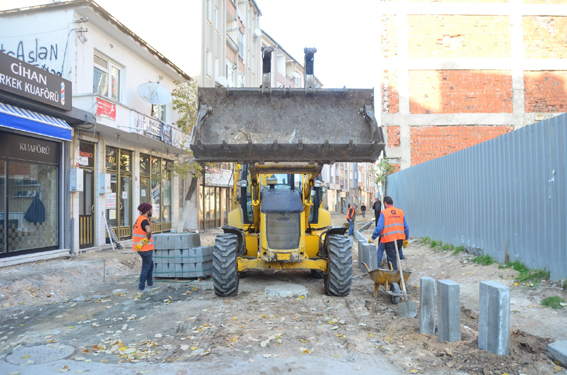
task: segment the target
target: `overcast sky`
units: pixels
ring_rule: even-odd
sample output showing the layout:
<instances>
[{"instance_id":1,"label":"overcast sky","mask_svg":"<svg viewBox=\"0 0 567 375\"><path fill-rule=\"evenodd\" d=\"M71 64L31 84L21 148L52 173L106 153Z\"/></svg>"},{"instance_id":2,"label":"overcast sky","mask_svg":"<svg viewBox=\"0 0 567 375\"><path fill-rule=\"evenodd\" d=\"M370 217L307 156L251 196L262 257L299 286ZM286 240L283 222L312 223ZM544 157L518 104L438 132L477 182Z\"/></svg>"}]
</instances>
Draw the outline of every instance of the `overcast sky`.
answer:
<instances>
[{"instance_id":1,"label":"overcast sky","mask_svg":"<svg viewBox=\"0 0 567 375\"><path fill-rule=\"evenodd\" d=\"M315 55L314 73L327 88L369 88L377 86L379 70L378 61L380 41L378 31L379 22L377 9L379 2L375 0L297 0L256 0L261 11L260 26L297 60L303 64L304 56L303 51L304 47L315 47L318 51ZM158 2L151 0L95 0L104 8L129 28L179 66L184 68L183 59L187 58L190 51L200 47L200 41L192 41L186 33L176 32L176 28L183 27L182 12L172 12L171 9L185 9L193 2L202 0L162 0ZM0 9L7 9L49 3L49 0L0 0ZM171 38L163 37L164 28ZM187 51L183 54L179 49Z\"/></svg>"}]
</instances>

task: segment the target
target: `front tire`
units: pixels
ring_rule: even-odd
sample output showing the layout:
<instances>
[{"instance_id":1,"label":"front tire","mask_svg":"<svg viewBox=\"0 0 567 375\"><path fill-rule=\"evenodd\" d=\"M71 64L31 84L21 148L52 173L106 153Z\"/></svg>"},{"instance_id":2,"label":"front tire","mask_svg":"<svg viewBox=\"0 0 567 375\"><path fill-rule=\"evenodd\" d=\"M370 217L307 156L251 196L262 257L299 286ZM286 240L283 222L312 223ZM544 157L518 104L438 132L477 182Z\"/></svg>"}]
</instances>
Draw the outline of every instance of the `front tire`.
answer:
<instances>
[{"instance_id":1,"label":"front tire","mask_svg":"<svg viewBox=\"0 0 567 375\"><path fill-rule=\"evenodd\" d=\"M352 281L352 246L349 238L343 235L329 235L328 240L328 247L327 251L328 257L328 268L327 273L325 276L325 287L326 293L330 296L347 296L350 292Z\"/></svg>"},{"instance_id":2,"label":"front tire","mask_svg":"<svg viewBox=\"0 0 567 375\"><path fill-rule=\"evenodd\" d=\"M234 296L238 294L239 280L237 259L238 243L237 235L226 233L217 236L215 242L213 253L213 279L214 291L216 295L221 297Z\"/></svg>"}]
</instances>

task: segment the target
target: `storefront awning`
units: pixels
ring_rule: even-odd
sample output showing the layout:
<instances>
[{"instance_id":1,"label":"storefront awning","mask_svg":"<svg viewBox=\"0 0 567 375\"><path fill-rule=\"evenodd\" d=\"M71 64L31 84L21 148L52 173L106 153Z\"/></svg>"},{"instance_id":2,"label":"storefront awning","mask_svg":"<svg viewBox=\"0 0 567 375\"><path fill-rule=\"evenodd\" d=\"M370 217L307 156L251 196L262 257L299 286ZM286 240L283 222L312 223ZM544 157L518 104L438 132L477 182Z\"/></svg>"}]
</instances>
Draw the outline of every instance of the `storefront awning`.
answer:
<instances>
[{"instance_id":1,"label":"storefront awning","mask_svg":"<svg viewBox=\"0 0 567 375\"><path fill-rule=\"evenodd\" d=\"M63 120L50 116L27 110L4 103L0 103L0 127L4 127L18 130L30 133L49 137L64 140L71 140L71 136L72 128Z\"/></svg>"}]
</instances>

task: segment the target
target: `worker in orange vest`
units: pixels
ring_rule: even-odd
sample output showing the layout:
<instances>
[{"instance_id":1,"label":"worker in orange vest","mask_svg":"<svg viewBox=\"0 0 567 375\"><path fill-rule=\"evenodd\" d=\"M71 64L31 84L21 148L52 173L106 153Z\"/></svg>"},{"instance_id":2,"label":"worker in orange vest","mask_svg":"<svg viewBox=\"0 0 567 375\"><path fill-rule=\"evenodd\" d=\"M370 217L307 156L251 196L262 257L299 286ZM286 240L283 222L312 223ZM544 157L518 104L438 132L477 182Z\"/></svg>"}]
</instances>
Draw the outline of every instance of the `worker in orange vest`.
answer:
<instances>
[{"instance_id":1,"label":"worker in orange vest","mask_svg":"<svg viewBox=\"0 0 567 375\"><path fill-rule=\"evenodd\" d=\"M405 258L402 251L402 247L408 247L409 229L403 211L393 206L393 199L387 195L384 199L384 210L382 210L375 230L369 242L372 243L377 237L381 236L381 243L385 246L379 246L378 253L378 267L380 265L384 250L386 251L388 262L392 264L393 271L397 269L396 251L394 241L397 241L398 248L401 260Z\"/></svg>"},{"instance_id":2,"label":"worker in orange vest","mask_svg":"<svg viewBox=\"0 0 567 375\"><path fill-rule=\"evenodd\" d=\"M354 227L354 223L356 214L356 205L350 206L350 204L349 203L348 208L346 218L349 224L349 236L353 236Z\"/></svg>"},{"instance_id":3,"label":"worker in orange vest","mask_svg":"<svg viewBox=\"0 0 567 375\"><path fill-rule=\"evenodd\" d=\"M142 266L139 283L138 293L149 292L156 288L153 284L153 270L154 266L153 257L153 251L154 249L150 220L152 216L152 205L148 203L142 203L137 207L141 214L136 221L133 228L133 250L138 252L142 259ZM148 288L145 287L147 281Z\"/></svg>"}]
</instances>

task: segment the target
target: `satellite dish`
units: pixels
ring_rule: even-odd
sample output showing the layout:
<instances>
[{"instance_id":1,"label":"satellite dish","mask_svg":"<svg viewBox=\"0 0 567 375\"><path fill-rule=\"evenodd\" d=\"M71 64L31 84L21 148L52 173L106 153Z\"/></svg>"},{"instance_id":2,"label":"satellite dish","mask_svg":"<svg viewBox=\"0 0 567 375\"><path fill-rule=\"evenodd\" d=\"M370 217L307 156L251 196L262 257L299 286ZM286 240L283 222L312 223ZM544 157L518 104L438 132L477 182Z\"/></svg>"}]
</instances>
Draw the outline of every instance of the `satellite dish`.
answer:
<instances>
[{"instance_id":1,"label":"satellite dish","mask_svg":"<svg viewBox=\"0 0 567 375\"><path fill-rule=\"evenodd\" d=\"M138 95L145 101L155 105L164 105L172 101L172 97L169 91L163 86L158 83L154 82L150 82L146 83L143 83L138 86L137 91Z\"/></svg>"},{"instance_id":2,"label":"satellite dish","mask_svg":"<svg viewBox=\"0 0 567 375\"><path fill-rule=\"evenodd\" d=\"M261 30L257 28L257 29L254 30L254 34L256 37L260 37L262 36L262 32Z\"/></svg>"}]
</instances>

